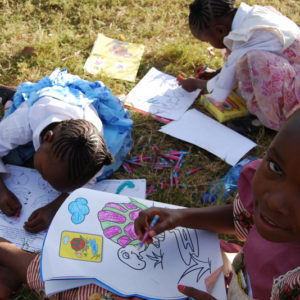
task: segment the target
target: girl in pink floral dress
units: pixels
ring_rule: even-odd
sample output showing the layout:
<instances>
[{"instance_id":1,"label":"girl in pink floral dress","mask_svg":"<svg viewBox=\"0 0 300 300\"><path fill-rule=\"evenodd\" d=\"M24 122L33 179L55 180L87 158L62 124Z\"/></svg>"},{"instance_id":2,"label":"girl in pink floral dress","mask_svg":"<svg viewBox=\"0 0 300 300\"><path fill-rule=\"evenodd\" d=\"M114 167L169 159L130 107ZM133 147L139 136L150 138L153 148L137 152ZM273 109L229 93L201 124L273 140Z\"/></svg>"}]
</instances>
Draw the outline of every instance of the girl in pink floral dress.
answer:
<instances>
[{"instance_id":1,"label":"girl in pink floral dress","mask_svg":"<svg viewBox=\"0 0 300 300\"><path fill-rule=\"evenodd\" d=\"M278 131L284 121L300 106L300 29L295 23L271 7L265 7L257 5L250 6L242 2L237 10L234 6L236 0L195 0L190 6L189 24L192 34L198 39L209 43L216 48L226 48L231 52L219 73L202 73L199 78L188 78L180 84L188 91L192 91L198 88L207 89L214 100L220 102L224 101L234 86L238 85L240 91L247 104L249 112L257 116L263 125ZM211 80L203 80L208 78L208 74Z\"/></svg>"}]
</instances>

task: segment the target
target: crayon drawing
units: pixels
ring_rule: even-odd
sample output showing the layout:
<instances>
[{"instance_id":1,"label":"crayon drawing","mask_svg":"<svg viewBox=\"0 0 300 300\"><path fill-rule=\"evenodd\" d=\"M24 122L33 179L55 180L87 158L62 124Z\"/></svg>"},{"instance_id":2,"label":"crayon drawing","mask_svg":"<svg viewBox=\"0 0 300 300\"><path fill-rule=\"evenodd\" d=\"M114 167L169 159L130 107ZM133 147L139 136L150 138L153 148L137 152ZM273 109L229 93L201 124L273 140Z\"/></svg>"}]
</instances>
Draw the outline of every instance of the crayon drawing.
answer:
<instances>
[{"instance_id":1,"label":"crayon drawing","mask_svg":"<svg viewBox=\"0 0 300 300\"><path fill-rule=\"evenodd\" d=\"M65 201L55 216L47 234L42 253L42 278L51 289L45 292L54 293L61 288L61 284L56 285L56 281L64 281L64 289L67 286L74 287L74 279L78 279L78 284L90 282L98 284L122 296L140 296L155 299L183 299L182 295L177 288L178 284L189 285L199 289L206 290L205 279L223 265L218 239L215 234L204 231L179 227L153 237L153 243L138 247L139 241L134 229L134 222L142 210L152 206L179 208L175 206L134 197L108 193L81 188L73 192ZM70 205L83 198L87 201L89 212L80 223L73 222L69 209ZM93 235L102 237L101 260L95 264L91 263L94 259L86 252L87 248L94 244L101 244L86 235ZM217 299L226 299L224 281L220 275L212 292ZM64 256L58 255L59 251L58 247L66 247L68 244L68 250ZM83 260L86 256L90 260Z\"/></svg>"},{"instance_id":2,"label":"crayon drawing","mask_svg":"<svg viewBox=\"0 0 300 300\"><path fill-rule=\"evenodd\" d=\"M154 238L154 243L149 245L144 244L140 251L136 246L140 243L134 231L134 221L137 217L140 211L147 208L147 207L130 197L130 203L107 203L103 209L97 214L104 234L109 240L121 246L118 252L118 259L133 269L138 270L142 270L146 268L148 264L154 263L150 266L155 268L159 265L163 270L163 262L164 252L162 243L165 239L165 233ZM181 259L188 268L182 274L178 282L189 273L193 272L197 273L195 279L197 283L206 272L211 273L211 269L210 258L205 261L199 260L200 254L200 249L199 242L196 230L184 228L178 229L177 227L166 234L174 234Z\"/></svg>"},{"instance_id":3,"label":"crayon drawing","mask_svg":"<svg viewBox=\"0 0 300 300\"><path fill-rule=\"evenodd\" d=\"M90 211L88 205L88 201L84 198L80 197L80 198L75 199L75 201L71 202L68 207L68 209L71 215L71 219L74 224L78 224L82 223L85 219L85 217Z\"/></svg>"},{"instance_id":4,"label":"crayon drawing","mask_svg":"<svg viewBox=\"0 0 300 300\"><path fill-rule=\"evenodd\" d=\"M59 255L66 258L79 260L83 260L93 262L100 262L102 259L102 236L73 232L64 231L61 235L60 250Z\"/></svg>"},{"instance_id":5,"label":"crayon drawing","mask_svg":"<svg viewBox=\"0 0 300 300\"><path fill-rule=\"evenodd\" d=\"M148 72L129 93L125 100L126 105L139 109L145 112L165 118L175 120L179 119L192 104L200 92L200 89L190 93L184 90L178 83L176 78L170 75L164 73L152 67Z\"/></svg>"}]
</instances>

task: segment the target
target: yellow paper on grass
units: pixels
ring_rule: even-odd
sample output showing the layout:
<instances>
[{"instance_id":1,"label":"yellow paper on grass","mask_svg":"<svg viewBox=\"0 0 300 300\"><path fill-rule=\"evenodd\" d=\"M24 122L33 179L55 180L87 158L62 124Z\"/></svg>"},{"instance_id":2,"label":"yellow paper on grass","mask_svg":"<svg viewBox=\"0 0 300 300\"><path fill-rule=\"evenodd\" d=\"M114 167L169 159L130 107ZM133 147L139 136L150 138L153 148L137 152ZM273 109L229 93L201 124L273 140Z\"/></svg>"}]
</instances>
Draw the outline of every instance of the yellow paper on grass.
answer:
<instances>
[{"instance_id":1,"label":"yellow paper on grass","mask_svg":"<svg viewBox=\"0 0 300 300\"><path fill-rule=\"evenodd\" d=\"M225 103L220 103L215 101L211 98L209 98L209 95L205 95L201 96L200 101L201 105L203 105L205 109L211 113L219 122L226 122L226 121L240 117L246 116L247 114L247 107L245 101L233 90L226 99Z\"/></svg>"},{"instance_id":2,"label":"yellow paper on grass","mask_svg":"<svg viewBox=\"0 0 300 300\"><path fill-rule=\"evenodd\" d=\"M108 77L118 79L130 81L135 81L136 76L140 63L144 50L144 45L115 40L107 37L102 34L98 34L98 36L95 42L91 53L84 66L85 71L94 74L102 74Z\"/></svg>"}]
</instances>

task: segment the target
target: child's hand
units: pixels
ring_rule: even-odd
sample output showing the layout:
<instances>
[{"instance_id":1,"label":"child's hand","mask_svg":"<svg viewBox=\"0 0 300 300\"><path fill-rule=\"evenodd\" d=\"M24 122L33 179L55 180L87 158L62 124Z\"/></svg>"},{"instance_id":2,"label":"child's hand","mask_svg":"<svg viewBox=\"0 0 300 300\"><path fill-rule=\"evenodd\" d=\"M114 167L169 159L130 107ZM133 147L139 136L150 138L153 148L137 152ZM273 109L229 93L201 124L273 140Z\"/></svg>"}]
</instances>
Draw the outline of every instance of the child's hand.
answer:
<instances>
[{"instance_id":1,"label":"child's hand","mask_svg":"<svg viewBox=\"0 0 300 300\"><path fill-rule=\"evenodd\" d=\"M189 92L192 92L198 89L204 90L205 88L206 90L206 80L199 79L191 77L186 79L181 82L179 82L179 85L181 85L183 89L184 89Z\"/></svg>"},{"instance_id":2,"label":"child's hand","mask_svg":"<svg viewBox=\"0 0 300 300\"><path fill-rule=\"evenodd\" d=\"M194 73L194 77L200 79L205 80L209 80L215 76L219 73L221 69L217 70L212 69L210 68L206 68L205 71L202 71L203 67L200 66L196 68Z\"/></svg>"},{"instance_id":3,"label":"child's hand","mask_svg":"<svg viewBox=\"0 0 300 300\"><path fill-rule=\"evenodd\" d=\"M207 293L203 291L201 291L191 287L180 285L178 285L178 290L185 295L189 297L189 299L204 300L217 300L216 298Z\"/></svg>"},{"instance_id":4,"label":"child's hand","mask_svg":"<svg viewBox=\"0 0 300 300\"><path fill-rule=\"evenodd\" d=\"M140 213L138 218L136 219L134 224L135 226L135 231L139 239L142 240L143 236L144 236L145 232L149 230L149 226L151 222L155 215L158 215L159 217L158 221L154 228L149 231L149 237L147 241L148 244L152 243L152 237L161 233L167 230L170 230L178 226L179 226L181 214L181 209L172 209L152 207Z\"/></svg>"},{"instance_id":5,"label":"child's hand","mask_svg":"<svg viewBox=\"0 0 300 300\"><path fill-rule=\"evenodd\" d=\"M29 218L24 224L24 229L32 233L37 233L48 228L52 220L53 216L51 215L47 206L44 206L34 211Z\"/></svg>"},{"instance_id":6,"label":"child's hand","mask_svg":"<svg viewBox=\"0 0 300 300\"><path fill-rule=\"evenodd\" d=\"M18 199L9 189L5 188L6 189L0 189L0 208L5 215L10 216L15 216L19 214L21 210L22 206Z\"/></svg>"},{"instance_id":7,"label":"child's hand","mask_svg":"<svg viewBox=\"0 0 300 300\"><path fill-rule=\"evenodd\" d=\"M36 233L46 229L48 228L51 222L57 211L65 199L67 198L68 194L66 193L61 193L56 199L45 206L38 209L33 212L29 218L27 222L24 223L24 229L32 233Z\"/></svg>"}]
</instances>

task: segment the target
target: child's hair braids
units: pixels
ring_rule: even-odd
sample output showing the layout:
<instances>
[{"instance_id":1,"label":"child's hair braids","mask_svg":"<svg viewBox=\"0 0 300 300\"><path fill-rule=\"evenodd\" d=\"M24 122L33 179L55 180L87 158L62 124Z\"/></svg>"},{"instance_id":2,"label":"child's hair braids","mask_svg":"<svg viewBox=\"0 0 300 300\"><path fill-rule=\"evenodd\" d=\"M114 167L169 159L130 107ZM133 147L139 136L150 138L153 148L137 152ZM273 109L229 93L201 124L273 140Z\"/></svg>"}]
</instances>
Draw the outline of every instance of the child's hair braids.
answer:
<instances>
[{"instance_id":1,"label":"child's hair braids","mask_svg":"<svg viewBox=\"0 0 300 300\"><path fill-rule=\"evenodd\" d=\"M110 165L113 161L113 155L108 151L107 146L101 134L93 124L87 120L77 119L72 119L70 120L66 120L58 123L57 127L59 128L59 134L52 146L54 155L61 161L66 161L68 166L68 177L73 180L76 185L81 186L88 182L101 169L103 165Z\"/></svg>"},{"instance_id":2,"label":"child's hair braids","mask_svg":"<svg viewBox=\"0 0 300 300\"><path fill-rule=\"evenodd\" d=\"M189 25L195 28L200 32L208 28L209 22L214 19L217 19L224 16L228 15L234 11L235 11L235 0L196 0L190 4Z\"/></svg>"}]
</instances>

